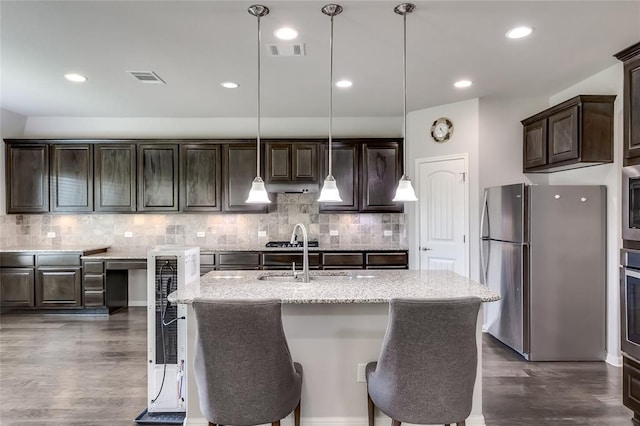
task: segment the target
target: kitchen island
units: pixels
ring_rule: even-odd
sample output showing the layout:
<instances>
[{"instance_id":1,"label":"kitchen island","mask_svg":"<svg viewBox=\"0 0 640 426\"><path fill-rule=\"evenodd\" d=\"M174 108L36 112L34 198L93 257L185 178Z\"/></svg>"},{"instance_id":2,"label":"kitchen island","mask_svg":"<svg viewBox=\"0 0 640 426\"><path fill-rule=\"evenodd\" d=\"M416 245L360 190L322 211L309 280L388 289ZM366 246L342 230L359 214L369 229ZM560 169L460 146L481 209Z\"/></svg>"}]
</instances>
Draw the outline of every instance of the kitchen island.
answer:
<instances>
[{"instance_id":1,"label":"kitchen island","mask_svg":"<svg viewBox=\"0 0 640 426\"><path fill-rule=\"evenodd\" d=\"M311 280L306 284L292 278L290 272L239 271L218 271L207 274L197 281L170 295L169 300L174 303L187 304L187 363L192 362L195 333L195 316L190 304L195 298L216 299L246 299L277 298L283 301L283 323L293 359L303 365L304 371L302 398L302 420L305 424L358 426L367 424L366 383L357 381L358 364L365 364L378 358L387 323L389 299L400 297L423 298L452 298L474 296L485 302L499 300L499 295L474 281L448 271L382 270L356 270L352 271L311 271ZM466 425L485 425L482 413L481 339L482 309L477 324L478 366L472 413ZM199 408L193 370L187 366L187 425L206 425Z\"/></svg>"}]
</instances>

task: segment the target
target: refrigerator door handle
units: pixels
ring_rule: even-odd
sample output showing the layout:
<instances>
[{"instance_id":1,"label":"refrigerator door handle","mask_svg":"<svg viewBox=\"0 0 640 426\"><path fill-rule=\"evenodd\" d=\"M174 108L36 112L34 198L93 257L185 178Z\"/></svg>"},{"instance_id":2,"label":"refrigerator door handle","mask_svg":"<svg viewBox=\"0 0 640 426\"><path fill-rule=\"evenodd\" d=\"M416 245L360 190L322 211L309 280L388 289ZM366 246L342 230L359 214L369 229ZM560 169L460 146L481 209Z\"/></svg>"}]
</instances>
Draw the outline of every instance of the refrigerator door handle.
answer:
<instances>
[{"instance_id":1,"label":"refrigerator door handle","mask_svg":"<svg viewBox=\"0 0 640 426\"><path fill-rule=\"evenodd\" d=\"M484 195L483 204L481 217L480 230L480 249L481 271L481 275L483 279L483 284L488 285L487 281L488 267L489 254L490 250L490 245L488 251L485 261L484 246L483 241L485 241L485 236L483 234L485 219L487 224L487 236L490 235L489 229L490 229L488 216L487 212L488 208L488 192L485 188Z\"/></svg>"},{"instance_id":2,"label":"refrigerator door handle","mask_svg":"<svg viewBox=\"0 0 640 426\"><path fill-rule=\"evenodd\" d=\"M490 229L490 222L488 214L488 192L485 188L481 215L480 232L480 239L491 236ZM485 219L487 226L487 232L485 236L484 229Z\"/></svg>"}]
</instances>

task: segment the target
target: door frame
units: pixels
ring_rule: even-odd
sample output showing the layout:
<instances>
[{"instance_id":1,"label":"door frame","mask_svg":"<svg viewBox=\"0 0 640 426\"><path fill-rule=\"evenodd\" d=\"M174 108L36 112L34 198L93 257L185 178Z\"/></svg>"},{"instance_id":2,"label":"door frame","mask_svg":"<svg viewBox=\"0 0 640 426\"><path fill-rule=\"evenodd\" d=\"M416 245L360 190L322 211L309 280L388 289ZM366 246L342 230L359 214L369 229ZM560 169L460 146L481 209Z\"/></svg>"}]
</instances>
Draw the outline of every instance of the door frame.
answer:
<instances>
[{"instance_id":1,"label":"door frame","mask_svg":"<svg viewBox=\"0 0 640 426\"><path fill-rule=\"evenodd\" d=\"M462 159L464 163L465 182L464 189L464 230L465 240L464 244L465 260L464 268L466 277L470 277L470 248L469 197L469 157L468 153L455 154L443 156L419 158L415 160L414 171L415 176L416 192L420 194L421 177L420 176L420 165L430 163ZM419 200L416 204L415 213L414 224L418 237L414 239L414 245L409 248L418 254L416 256L418 264L416 269L420 269L420 237L422 234L420 226L420 220L421 214Z\"/></svg>"}]
</instances>

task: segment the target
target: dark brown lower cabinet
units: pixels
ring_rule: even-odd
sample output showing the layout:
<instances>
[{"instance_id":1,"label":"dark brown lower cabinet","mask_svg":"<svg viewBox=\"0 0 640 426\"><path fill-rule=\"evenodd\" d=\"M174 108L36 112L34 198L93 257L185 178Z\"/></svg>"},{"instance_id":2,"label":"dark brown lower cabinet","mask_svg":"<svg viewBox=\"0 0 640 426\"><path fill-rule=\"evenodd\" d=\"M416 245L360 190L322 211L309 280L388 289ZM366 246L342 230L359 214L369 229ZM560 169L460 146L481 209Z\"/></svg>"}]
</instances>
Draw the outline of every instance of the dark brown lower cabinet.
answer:
<instances>
[{"instance_id":1,"label":"dark brown lower cabinet","mask_svg":"<svg viewBox=\"0 0 640 426\"><path fill-rule=\"evenodd\" d=\"M3 307L34 307L34 268L2 268L0 271L0 302Z\"/></svg>"},{"instance_id":2,"label":"dark brown lower cabinet","mask_svg":"<svg viewBox=\"0 0 640 426\"><path fill-rule=\"evenodd\" d=\"M407 252L370 252L365 254L366 268L369 269L408 269L408 256Z\"/></svg>"},{"instance_id":3,"label":"dark brown lower cabinet","mask_svg":"<svg viewBox=\"0 0 640 426\"><path fill-rule=\"evenodd\" d=\"M38 268L36 279L36 306L42 308L60 308L81 307L81 267L69 268L53 268Z\"/></svg>"},{"instance_id":4,"label":"dark brown lower cabinet","mask_svg":"<svg viewBox=\"0 0 640 426\"><path fill-rule=\"evenodd\" d=\"M302 253L263 253L263 269L268 270L291 270L294 262L296 270L302 270L303 264L303 257ZM309 253L308 257L310 269L320 269L321 261L321 257L320 253Z\"/></svg>"},{"instance_id":5,"label":"dark brown lower cabinet","mask_svg":"<svg viewBox=\"0 0 640 426\"><path fill-rule=\"evenodd\" d=\"M634 417L631 422L636 426L640 426L640 363L623 355L623 392L622 399L624 405L634 411Z\"/></svg>"}]
</instances>

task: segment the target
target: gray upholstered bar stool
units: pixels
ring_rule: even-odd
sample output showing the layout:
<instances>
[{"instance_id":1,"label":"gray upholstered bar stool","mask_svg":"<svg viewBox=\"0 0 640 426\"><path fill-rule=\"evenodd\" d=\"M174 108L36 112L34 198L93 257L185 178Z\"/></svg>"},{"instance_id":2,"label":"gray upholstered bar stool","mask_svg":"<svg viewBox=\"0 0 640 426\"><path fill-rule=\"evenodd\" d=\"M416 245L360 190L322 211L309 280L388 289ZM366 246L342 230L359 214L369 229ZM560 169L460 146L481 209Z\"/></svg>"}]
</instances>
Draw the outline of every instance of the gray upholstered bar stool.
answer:
<instances>
[{"instance_id":1,"label":"gray upholstered bar stool","mask_svg":"<svg viewBox=\"0 0 640 426\"><path fill-rule=\"evenodd\" d=\"M194 370L201 410L210 425L233 425L244 426L271 423L279 426L281 419L294 412L295 426L300 425L300 402L302 379L302 366L292 361L282 323L282 308L280 300L225 301L195 300L193 303L197 324Z\"/></svg>"},{"instance_id":2,"label":"gray upholstered bar stool","mask_svg":"<svg viewBox=\"0 0 640 426\"><path fill-rule=\"evenodd\" d=\"M477 298L460 298L435 300L391 299L387 328L378 362L369 363L366 368L369 425L374 426L374 408L378 407L382 412L392 418L392 426L399 426L403 422L418 424L456 424L463 426L471 411L477 364L476 328L478 312L481 301Z\"/></svg>"}]
</instances>

